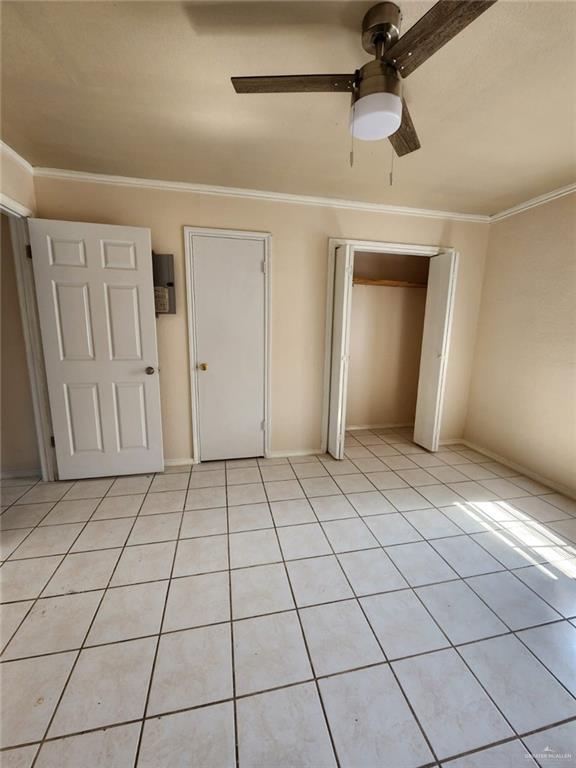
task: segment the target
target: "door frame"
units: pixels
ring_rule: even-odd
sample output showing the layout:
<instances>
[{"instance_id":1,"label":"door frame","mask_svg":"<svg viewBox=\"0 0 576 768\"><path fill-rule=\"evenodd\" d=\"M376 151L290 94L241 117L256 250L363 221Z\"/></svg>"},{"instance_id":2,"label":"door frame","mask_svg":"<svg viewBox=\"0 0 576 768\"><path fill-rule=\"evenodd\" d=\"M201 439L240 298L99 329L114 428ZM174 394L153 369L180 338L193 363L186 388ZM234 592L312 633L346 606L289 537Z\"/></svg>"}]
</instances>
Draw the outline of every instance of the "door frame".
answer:
<instances>
[{"instance_id":1,"label":"door frame","mask_svg":"<svg viewBox=\"0 0 576 768\"><path fill-rule=\"evenodd\" d=\"M32 261L29 255L29 236L27 218L33 216L33 211L3 194L0 198L0 212L8 217L13 255L22 329L24 339L39 458L42 481L54 481L57 475L55 451L52 443L52 424L48 396L48 390L32 265Z\"/></svg>"},{"instance_id":2,"label":"door frame","mask_svg":"<svg viewBox=\"0 0 576 768\"><path fill-rule=\"evenodd\" d=\"M340 247L350 247L352 252L352 269L354 264L354 256L356 252L373 252L419 256L429 258L442 254L449 254L452 264L450 293L448 310L449 318L443 340L443 358L441 378L441 388L436 410L436 435L439 440L441 420L446 383L446 372L454 309L455 291L459 254L456 249L443 246L399 243L338 238L329 238L325 328L325 342L323 388L323 401L321 427L321 452L325 453L327 449L330 411L330 387L332 368L332 339L335 301L334 288L336 249ZM344 303L344 294L337 299ZM350 322L347 323L347 334L350 330ZM344 373L347 381L348 370Z\"/></svg>"},{"instance_id":3,"label":"door frame","mask_svg":"<svg viewBox=\"0 0 576 768\"><path fill-rule=\"evenodd\" d=\"M264 248L264 455L267 459L270 455L270 408L271 404L270 383L271 340L270 321L271 289L271 234L266 232L258 232L242 230L204 228L184 226L187 318L191 407L193 453L192 464L201 463L199 429L199 414L200 410L198 382L195 365L197 344L196 337L196 319L194 301L194 274L192 254L193 250L192 240L194 236L255 240L262 241Z\"/></svg>"}]
</instances>

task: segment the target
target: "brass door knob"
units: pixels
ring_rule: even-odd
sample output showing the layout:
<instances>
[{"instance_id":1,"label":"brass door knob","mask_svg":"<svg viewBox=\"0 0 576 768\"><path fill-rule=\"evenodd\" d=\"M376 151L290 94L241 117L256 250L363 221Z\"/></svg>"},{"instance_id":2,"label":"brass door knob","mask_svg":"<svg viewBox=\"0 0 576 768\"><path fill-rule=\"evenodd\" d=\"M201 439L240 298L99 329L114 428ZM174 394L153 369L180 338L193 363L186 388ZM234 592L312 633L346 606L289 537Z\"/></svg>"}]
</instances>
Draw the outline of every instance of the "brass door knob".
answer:
<instances>
[{"instance_id":1,"label":"brass door knob","mask_svg":"<svg viewBox=\"0 0 576 768\"><path fill-rule=\"evenodd\" d=\"M151 366L148 366L145 370L145 372L147 375L151 375L155 373L155 369Z\"/></svg>"},{"instance_id":2,"label":"brass door knob","mask_svg":"<svg viewBox=\"0 0 576 768\"><path fill-rule=\"evenodd\" d=\"M199 363L198 366L199 369L203 371L209 370L208 369L208 364L206 363Z\"/></svg>"}]
</instances>

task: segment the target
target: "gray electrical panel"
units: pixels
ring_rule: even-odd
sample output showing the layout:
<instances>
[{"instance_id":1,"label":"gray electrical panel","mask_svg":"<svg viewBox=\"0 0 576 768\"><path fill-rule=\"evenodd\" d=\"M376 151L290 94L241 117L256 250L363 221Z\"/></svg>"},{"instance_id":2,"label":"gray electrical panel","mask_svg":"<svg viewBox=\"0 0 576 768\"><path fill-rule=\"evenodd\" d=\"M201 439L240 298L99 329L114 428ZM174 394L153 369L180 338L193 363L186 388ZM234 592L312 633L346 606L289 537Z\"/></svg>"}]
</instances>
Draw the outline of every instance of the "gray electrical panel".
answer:
<instances>
[{"instance_id":1,"label":"gray electrical panel","mask_svg":"<svg viewBox=\"0 0 576 768\"><path fill-rule=\"evenodd\" d=\"M155 308L156 315L165 314L176 314L174 277L174 258L173 254L159 254L152 252Z\"/></svg>"}]
</instances>

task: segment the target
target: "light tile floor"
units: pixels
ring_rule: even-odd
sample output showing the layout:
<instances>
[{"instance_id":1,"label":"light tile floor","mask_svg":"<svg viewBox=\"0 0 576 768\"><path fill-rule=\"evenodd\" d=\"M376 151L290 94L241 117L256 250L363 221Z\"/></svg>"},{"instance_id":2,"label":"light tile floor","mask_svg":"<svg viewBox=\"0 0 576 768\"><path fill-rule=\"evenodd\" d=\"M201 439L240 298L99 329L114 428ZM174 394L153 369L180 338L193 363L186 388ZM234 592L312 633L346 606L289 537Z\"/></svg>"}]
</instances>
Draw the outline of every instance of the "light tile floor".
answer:
<instances>
[{"instance_id":1,"label":"light tile floor","mask_svg":"<svg viewBox=\"0 0 576 768\"><path fill-rule=\"evenodd\" d=\"M172 467L165 474L45 484L24 478L2 481L1 566L2 717L0 761L5 768L169 768L176 765L194 768L303 768L415 768L419 766L451 766L455 768L512 768L576 764L576 503L461 445L431 455L411 443L408 430L355 431L347 437L346 460L338 462L326 456L216 462L194 467Z\"/></svg>"}]
</instances>

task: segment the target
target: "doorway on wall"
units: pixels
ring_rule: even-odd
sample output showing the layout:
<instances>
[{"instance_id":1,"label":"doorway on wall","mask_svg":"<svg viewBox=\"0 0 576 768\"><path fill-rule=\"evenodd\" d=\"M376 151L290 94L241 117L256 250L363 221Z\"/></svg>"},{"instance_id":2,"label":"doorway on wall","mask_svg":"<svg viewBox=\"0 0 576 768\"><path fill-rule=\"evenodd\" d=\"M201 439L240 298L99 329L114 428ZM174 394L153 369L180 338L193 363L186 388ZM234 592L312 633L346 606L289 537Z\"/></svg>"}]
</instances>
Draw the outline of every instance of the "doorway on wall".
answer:
<instances>
[{"instance_id":1,"label":"doorway on wall","mask_svg":"<svg viewBox=\"0 0 576 768\"><path fill-rule=\"evenodd\" d=\"M329 264L327 306L324 424L325 444L329 453L337 459L343 458L346 428L414 427L414 442L431 451L438 451L450 338L458 255L453 249L428 246L331 239L329 245Z\"/></svg>"},{"instance_id":2,"label":"doorway on wall","mask_svg":"<svg viewBox=\"0 0 576 768\"><path fill-rule=\"evenodd\" d=\"M185 227L185 234L193 446L194 462L259 457L268 455L269 413L269 269L270 235L265 233Z\"/></svg>"},{"instance_id":3,"label":"doorway on wall","mask_svg":"<svg viewBox=\"0 0 576 768\"><path fill-rule=\"evenodd\" d=\"M16 252L17 242L13 246L11 229L17 220L12 222L9 214L1 212L0 218L1 222L1 299L0 303L1 317L0 371L1 375L1 416L0 477L33 477L39 475L40 463L32 392L23 325L19 302L19 284L16 270L19 265Z\"/></svg>"},{"instance_id":4,"label":"doorway on wall","mask_svg":"<svg viewBox=\"0 0 576 768\"><path fill-rule=\"evenodd\" d=\"M2 289L11 291L8 307L3 301L3 311L12 314L7 323L8 333L12 336L10 349L3 345L2 376L4 385L5 373L9 376L14 373L13 366L18 365L20 375L19 393L13 393L21 403L28 389L22 382L23 369L21 341L23 340L32 410L39 466L32 470L21 467L2 468L2 476L41 475L43 481L55 480L57 472L55 451L53 445L53 430L48 398L48 387L45 373L40 324L37 307L32 262L30 255L28 218L33 212L0 192L0 211L3 221L3 238L2 261L13 260L13 275L6 281L3 273ZM18 353L20 360L19 364L14 361L13 336L20 334L12 327L19 324L21 333ZM9 246L5 247L5 227L7 223L9 232ZM20 323L14 315L15 306L14 301L18 303ZM14 280L16 285L16 295L14 295ZM10 268L3 264L3 271Z\"/></svg>"}]
</instances>

